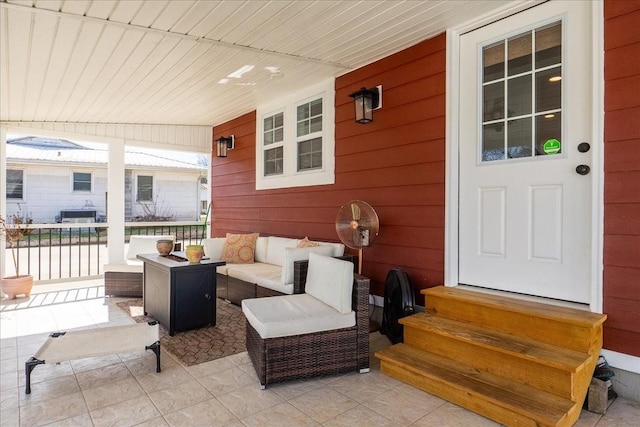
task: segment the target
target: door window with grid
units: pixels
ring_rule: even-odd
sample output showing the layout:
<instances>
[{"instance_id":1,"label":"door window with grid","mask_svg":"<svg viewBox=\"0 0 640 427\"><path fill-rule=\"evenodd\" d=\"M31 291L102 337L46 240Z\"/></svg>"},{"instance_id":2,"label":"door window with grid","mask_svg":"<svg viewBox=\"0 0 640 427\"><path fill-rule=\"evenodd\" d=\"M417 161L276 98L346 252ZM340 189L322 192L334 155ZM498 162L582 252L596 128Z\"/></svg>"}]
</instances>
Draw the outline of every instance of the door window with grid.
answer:
<instances>
[{"instance_id":1,"label":"door window with grid","mask_svg":"<svg viewBox=\"0 0 640 427\"><path fill-rule=\"evenodd\" d=\"M543 156L562 154L562 22L558 21L490 44L482 48L482 113L481 158L482 162L520 158L532 158Z\"/></svg>"}]
</instances>

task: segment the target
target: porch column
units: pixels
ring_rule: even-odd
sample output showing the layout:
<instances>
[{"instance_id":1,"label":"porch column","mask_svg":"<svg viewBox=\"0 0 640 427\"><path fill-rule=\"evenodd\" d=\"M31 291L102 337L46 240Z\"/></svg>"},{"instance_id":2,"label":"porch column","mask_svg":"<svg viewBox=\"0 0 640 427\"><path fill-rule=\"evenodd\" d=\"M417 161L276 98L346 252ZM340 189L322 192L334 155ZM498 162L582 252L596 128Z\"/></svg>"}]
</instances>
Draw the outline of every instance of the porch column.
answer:
<instances>
[{"instance_id":1,"label":"porch column","mask_svg":"<svg viewBox=\"0 0 640 427\"><path fill-rule=\"evenodd\" d=\"M108 261L111 263L123 262L125 254L124 249L125 227L125 199L124 195L125 179L125 140L119 140L117 141L110 141L108 145L108 167L107 171L108 175L107 214L108 231L107 235L108 243L107 247Z\"/></svg>"},{"instance_id":2,"label":"porch column","mask_svg":"<svg viewBox=\"0 0 640 427\"><path fill-rule=\"evenodd\" d=\"M7 127L0 127L0 195L4 195L0 197L0 216L6 219L6 178L7 174L6 161L7 157L6 150L6 145ZM6 245L2 239L2 244L0 244L0 277L4 277L6 275L5 271L6 267L5 260L6 262ZM0 297L2 297L2 292L0 288Z\"/></svg>"}]
</instances>

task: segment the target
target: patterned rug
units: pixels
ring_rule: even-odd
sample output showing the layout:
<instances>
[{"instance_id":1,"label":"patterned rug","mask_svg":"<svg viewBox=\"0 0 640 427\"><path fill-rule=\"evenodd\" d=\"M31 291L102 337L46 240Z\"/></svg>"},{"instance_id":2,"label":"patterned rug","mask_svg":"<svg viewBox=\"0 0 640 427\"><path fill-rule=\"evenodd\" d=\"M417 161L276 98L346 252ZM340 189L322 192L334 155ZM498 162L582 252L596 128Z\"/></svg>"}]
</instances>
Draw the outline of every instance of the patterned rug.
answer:
<instances>
[{"instance_id":1,"label":"patterned rug","mask_svg":"<svg viewBox=\"0 0 640 427\"><path fill-rule=\"evenodd\" d=\"M246 351L245 336L245 318L240 307L226 302L217 298L216 305L216 325L182 332L175 332L173 336L169 336L167 329L160 324L161 347L178 358L183 365L190 366ZM123 310L139 323L155 320L152 316L144 316L142 298L117 303L118 307Z\"/></svg>"}]
</instances>

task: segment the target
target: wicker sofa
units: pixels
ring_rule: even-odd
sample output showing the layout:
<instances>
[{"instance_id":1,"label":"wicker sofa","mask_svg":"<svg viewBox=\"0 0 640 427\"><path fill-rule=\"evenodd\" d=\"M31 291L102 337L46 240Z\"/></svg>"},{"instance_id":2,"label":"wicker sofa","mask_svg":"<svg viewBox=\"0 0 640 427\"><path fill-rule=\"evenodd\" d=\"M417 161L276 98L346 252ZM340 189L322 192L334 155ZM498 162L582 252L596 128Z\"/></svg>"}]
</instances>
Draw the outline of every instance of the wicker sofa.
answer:
<instances>
[{"instance_id":1,"label":"wicker sofa","mask_svg":"<svg viewBox=\"0 0 640 427\"><path fill-rule=\"evenodd\" d=\"M172 240L175 244L175 237L168 235L131 235L124 262L119 262L109 263L104 265L105 289L105 295L115 296L136 297L142 297L143 275L143 262L135 258L139 254L157 253L156 244L158 240Z\"/></svg>"},{"instance_id":2,"label":"wicker sofa","mask_svg":"<svg viewBox=\"0 0 640 427\"><path fill-rule=\"evenodd\" d=\"M296 293L294 289L294 262L308 259L309 253L316 253L329 256L340 257L344 255L345 246L341 243L325 242L315 242L319 246L299 248L300 242L307 239L301 239L273 236L258 236L256 242L253 262L241 264L228 262L223 266L217 267L217 296L238 305L245 299L284 295ZM226 237L202 239L206 256L212 259L221 259Z\"/></svg>"},{"instance_id":3,"label":"wicker sofa","mask_svg":"<svg viewBox=\"0 0 640 427\"><path fill-rule=\"evenodd\" d=\"M309 261L295 261L294 285L299 294L281 296L267 299L248 299L241 302L246 319L246 346L262 388L273 383L289 380L350 371L369 372L369 279L353 273L353 263L310 253ZM341 269L342 279L336 280L336 275L329 271ZM346 281L352 278L352 285L347 290ZM343 282L340 286L334 286L338 280ZM349 315L354 319L348 322ZM350 269L343 268L350 265Z\"/></svg>"}]
</instances>

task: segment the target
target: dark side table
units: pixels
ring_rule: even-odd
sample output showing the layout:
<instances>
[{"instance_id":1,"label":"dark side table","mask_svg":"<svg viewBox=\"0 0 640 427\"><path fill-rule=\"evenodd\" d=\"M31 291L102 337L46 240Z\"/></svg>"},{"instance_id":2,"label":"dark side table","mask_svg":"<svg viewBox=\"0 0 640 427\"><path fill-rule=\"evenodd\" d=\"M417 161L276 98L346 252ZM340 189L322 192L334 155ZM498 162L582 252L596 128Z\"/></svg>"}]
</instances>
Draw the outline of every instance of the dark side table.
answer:
<instances>
[{"instance_id":1,"label":"dark side table","mask_svg":"<svg viewBox=\"0 0 640 427\"><path fill-rule=\"evenodd\" d=\"M144 313L153 317L168 329L169 335L173 336L176 331L182 331L216 324L216 267L226 263L218 260L203 260L197 264L190 264L182 252L175 252L167 256L162 256L158 254L141 254L136 257L144 262L143 285L143 293Z\"/></svg>"}]
</instances>

